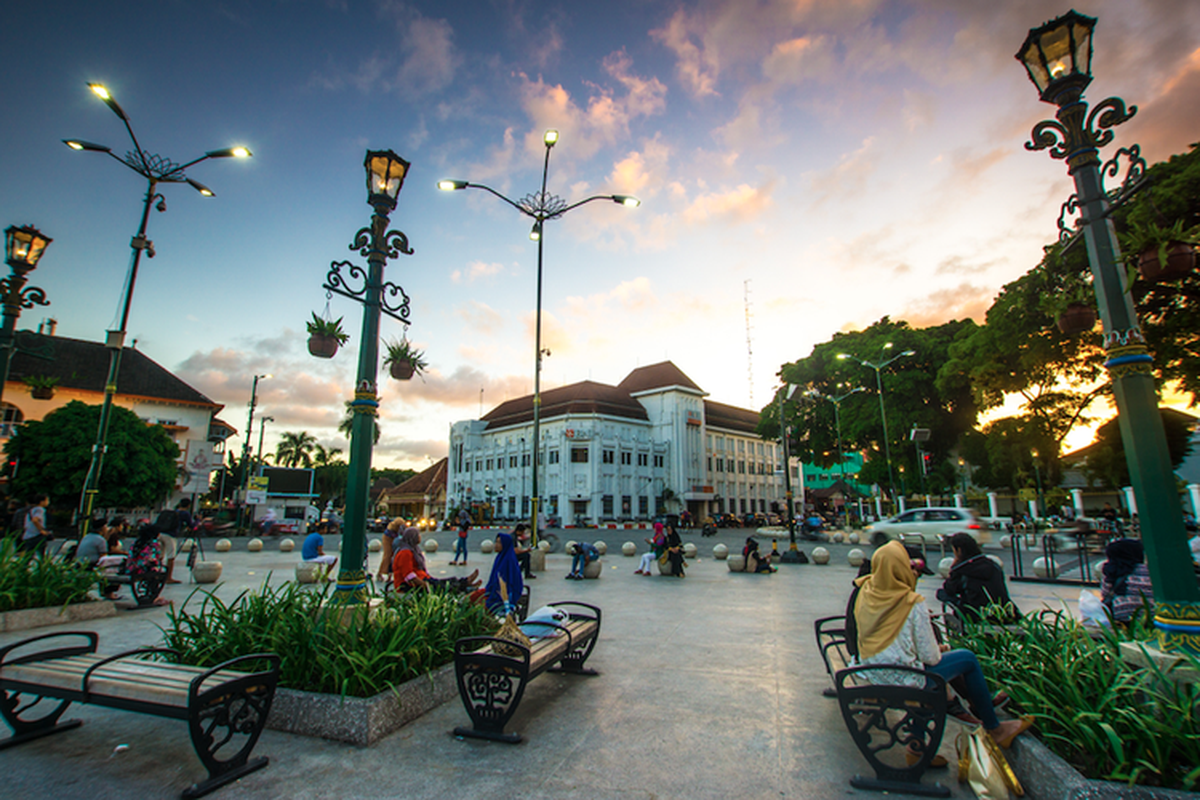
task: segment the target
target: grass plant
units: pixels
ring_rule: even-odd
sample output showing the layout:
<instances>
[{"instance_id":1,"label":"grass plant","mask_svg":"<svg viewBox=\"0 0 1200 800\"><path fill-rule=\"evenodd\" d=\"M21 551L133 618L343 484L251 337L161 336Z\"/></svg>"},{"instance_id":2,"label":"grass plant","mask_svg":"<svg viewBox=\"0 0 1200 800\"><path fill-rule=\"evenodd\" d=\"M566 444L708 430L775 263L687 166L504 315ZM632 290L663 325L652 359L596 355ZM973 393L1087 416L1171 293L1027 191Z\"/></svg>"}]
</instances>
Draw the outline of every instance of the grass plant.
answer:
<instances>
[{"instance_id":1,"label":"grass plant","mask_svg":"<svg viewBox=\"0 0 1200 800\"><path fill-rule=\"evenodd\" d=\"M228 604L204 588L193 591L178 610L170 609L163 629L165 645L180 651L180 663L210 667L237 656L270 651L282 657L280 685L295 689L367 698L450 663L456 638L493 631L498 623L481 606L469 603L465 596L440 592L419 592L387 599L384 606L369 615L352 616L345 623L323 609L333 591L329 585L314 591L290 582L274 588L266 584L256 592L244 592Z\"/></svg>"},{"instance_id":2,"label":"grass plant","mask_svg":"<svg viewBox=\"0 0 1200 800\"><path fill-rule=\"evenodd\" d=\"M1107 627L1091 633L1067 613L1050 611L1038 615L1027 615L1017 624L1000 632L969 624L955 645L974 650L991 686L1006 688L1020 712L1034 715L1036 733L1049 748L1090 778L1190 790L1200 788L1200 686L1174 682L1157 668L1141 668L1122 661L1118 648L1122 641L1149 642L1157 634L1142 614L1127 627ZM1200 661L1189 655L1184 665L1200 670Z\"/></svg>"},{"instance_id":3,"label":"grass plant","mask_svg":"<svg viewBox=\"0 0 1200 800\"><path fill-rule=\"evenodd\" d=\"M101 576L95 571L73 562L65 562L31 553L17 552L17 537L5 537L0 544L0 612L37 608L62 606L87 600L89 591L97 586Z\"/></svg>"}]
</instances>

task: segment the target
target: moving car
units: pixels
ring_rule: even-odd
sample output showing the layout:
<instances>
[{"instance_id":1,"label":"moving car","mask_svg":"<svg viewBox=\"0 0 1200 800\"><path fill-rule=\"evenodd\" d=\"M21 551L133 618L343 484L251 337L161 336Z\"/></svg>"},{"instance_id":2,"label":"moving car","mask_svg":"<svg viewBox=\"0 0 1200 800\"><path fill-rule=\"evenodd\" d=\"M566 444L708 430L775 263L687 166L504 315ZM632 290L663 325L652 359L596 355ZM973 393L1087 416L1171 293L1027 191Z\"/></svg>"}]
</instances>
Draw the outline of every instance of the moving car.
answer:
<instances>
[{"instance_id":1,"label":"moving car","mask_svg":"<svg viewBox=\"0 0 1200 800\"><path fill-rule=\"evenodd\" d=\"M942 538L961 532L968 533L981 542L991 541L987 526L969 509L953 507L926 507L908 510L894 517L871 524L866 529L867 536L872 545L879 546L890 540L901 539L902 534L921 534L927 543L936 543Z\"/></svg>"}]
</instances>

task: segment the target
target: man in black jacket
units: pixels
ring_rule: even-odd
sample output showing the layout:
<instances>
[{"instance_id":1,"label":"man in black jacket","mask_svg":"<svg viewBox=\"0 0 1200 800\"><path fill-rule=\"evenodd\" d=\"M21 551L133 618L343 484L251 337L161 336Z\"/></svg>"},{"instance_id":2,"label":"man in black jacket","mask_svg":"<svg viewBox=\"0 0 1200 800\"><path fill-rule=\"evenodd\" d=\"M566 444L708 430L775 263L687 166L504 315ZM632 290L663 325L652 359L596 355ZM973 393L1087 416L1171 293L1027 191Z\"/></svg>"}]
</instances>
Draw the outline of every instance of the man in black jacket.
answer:
<instances>
[{"instance_id":1,"label":"man in black jacket","mask_svg":"<svg viewBox=\"0 0 1200 800\"><path fill-rule=\"evenodd\" d=\"M976 540L967 533L957 533L949 540L955 559L942 589L937 592L938 599L953 606L963 618L984 619L999 624L1014 622L1021 614L1009 596L1002 569L989 558L983 555Z\"/></svg>"}]
</instances>

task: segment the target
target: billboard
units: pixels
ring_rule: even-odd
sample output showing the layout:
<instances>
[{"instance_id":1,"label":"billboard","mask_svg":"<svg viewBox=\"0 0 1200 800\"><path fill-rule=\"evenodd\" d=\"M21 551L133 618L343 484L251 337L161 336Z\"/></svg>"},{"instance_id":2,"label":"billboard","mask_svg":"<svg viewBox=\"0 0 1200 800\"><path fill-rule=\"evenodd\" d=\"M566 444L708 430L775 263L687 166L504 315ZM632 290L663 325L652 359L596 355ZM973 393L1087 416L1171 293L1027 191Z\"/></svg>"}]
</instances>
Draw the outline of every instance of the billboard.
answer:
<instances>
[{"instance_id":1,"label":"billboard","mask_svg":"<svg viewBox=\"0 0 1200 800\"><path fill-rule=\"evenodd\" d=\"M267 494L273 496L309 497L313 495L314 472L310 469L297 469L267 466L262 468L262 476L268 479Z\"/></svg>"}]
</instances>

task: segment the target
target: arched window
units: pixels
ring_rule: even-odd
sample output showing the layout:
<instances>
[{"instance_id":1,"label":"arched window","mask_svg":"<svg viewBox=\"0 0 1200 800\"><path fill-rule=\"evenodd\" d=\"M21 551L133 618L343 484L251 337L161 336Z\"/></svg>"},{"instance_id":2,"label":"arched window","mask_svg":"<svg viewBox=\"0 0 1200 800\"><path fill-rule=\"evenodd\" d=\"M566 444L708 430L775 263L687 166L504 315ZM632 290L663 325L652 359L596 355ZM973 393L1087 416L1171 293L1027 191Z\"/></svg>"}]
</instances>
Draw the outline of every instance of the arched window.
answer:
<instances>
[{"instance_id":1,"label":"arched window","mask_svg":"<svg viewBox=\"0 0 1200 800\"><path fill-rule=\"evenodd\" d=\"M24 418L22 411L16 406L8 402L0 402L0 413L2 413L2 419L0 419L0 437L5 438L9 438L16 434L18 427L23 424Z\"/></svg>"}]
</instances>

